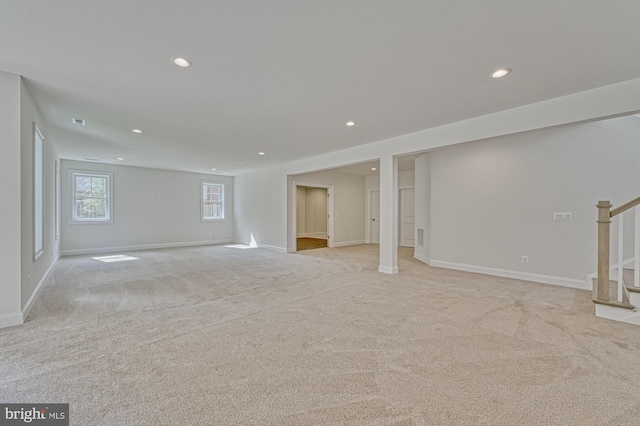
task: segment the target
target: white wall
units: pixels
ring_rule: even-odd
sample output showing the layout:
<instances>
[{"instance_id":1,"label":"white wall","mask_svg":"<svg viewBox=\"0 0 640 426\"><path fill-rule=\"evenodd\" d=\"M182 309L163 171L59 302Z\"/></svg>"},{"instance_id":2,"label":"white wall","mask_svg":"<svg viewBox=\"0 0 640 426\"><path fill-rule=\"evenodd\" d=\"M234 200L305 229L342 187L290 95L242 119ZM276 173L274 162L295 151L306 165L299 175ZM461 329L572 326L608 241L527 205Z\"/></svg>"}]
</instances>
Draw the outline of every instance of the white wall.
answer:
<instances>
[{"instance_id":1,"label":"white wall","mask_svg":"<svg viewBox=\"0 0 640 426\"><path fill-rule=\"evenodd\" d=\"M21 307L26 316L29 312L37 294L48 274L59 258L60 250L60 241L55 238L55 163L59 160L54 143L47 135L47 127L23 81L21 81L21 175L22 198L21 203L22 216L21 231L22 246L21 251L21 275L22 279L21 300ZM38 259L34 261L34 208L33 204L34 184L34 156L33 152L34 144L34 122L44 137L44 204L43 253Z\"/></svg>"},{"instance_id":2,"label":"white wall","mask_svg":"<svg viewBox=\"0 0 640 426\"><path fill-rule=\"evenodd\" d=\"M20 76L0 71L0 138L0 195L2 202L0 209L0 269L1 276L0 283L0 328L19 324L23 322L21 307L21 187L19 183L21 178L21 137L20 114Z\"/></svg>"},{"instance_id":3,"label":"white wall","mask_svg":"<svg viewBox=\"0 0 640 426\"><path fill-rule=\"evenodd\" d=\"M306 187L300 186L296 188L297 190L296 224L296 233L297 237L302 237L306 236L306 221L307 216L306 211Z\"/></svg>"},{"instance_id":4,"label":"white wall","mask_svg":"<svg viewBox=\"0 0 640 426\"><path fill-rule=\"evenodd\" d=\"M293 196L287 198L287 176L380 159L384 156L407 154L472 141L605 117L627 114L640 111L640 78L625 82L565 96L438 127L322 155L235 177L236 235L238 239L248 243L253 233L259 243L284 249L287 245L287 215L294 210L291 202Z\"/></svg>"},{"instance_id":5,"label":"white wall","mask_svg":"<svg viewBox=\"0 0 640 426\"><path fill-rule=\"evenodd\" d=\"M640 121L628 118L586 123L530 132L439 149L427 154L431 163L417 162L417 174L423 179L430 174L425 185L417 185L424 195L426 184L431 183L430 212L421 205L420 224L428 223L437 233L428 233L431 253L415 250L431 260L433 265L465 269L476 267L506 271L550 277L548 281L571 285L573 280L586 282L586 276L596 270L596 204L598 200L610 200L617 206L640 195L640 168L637 163L640 156ZM553 221L553 212L572 212L573 221ZM528 256L529 264L521 263L521 256Z\"/></svg>"},{"instance_id":6,"label":"white wall","mask_svg":"<svg viewBox=\"0 0 640 426\"><path fill-rule=\"evenodd\" d=\"M64 254L110 251L118 249L148 248L197 244L225 243L233 241L234 233L233 178L225 176L190 173L144 168L62 160L62 173L63 182L62 201L62 250ZM70 209L71 203L68 173L70 169L75 170L113 172L113 224L70 224ZM224 183L225 220L202 222L200 213L201 203L201 180Z\"/></svg>"}]
</instances>

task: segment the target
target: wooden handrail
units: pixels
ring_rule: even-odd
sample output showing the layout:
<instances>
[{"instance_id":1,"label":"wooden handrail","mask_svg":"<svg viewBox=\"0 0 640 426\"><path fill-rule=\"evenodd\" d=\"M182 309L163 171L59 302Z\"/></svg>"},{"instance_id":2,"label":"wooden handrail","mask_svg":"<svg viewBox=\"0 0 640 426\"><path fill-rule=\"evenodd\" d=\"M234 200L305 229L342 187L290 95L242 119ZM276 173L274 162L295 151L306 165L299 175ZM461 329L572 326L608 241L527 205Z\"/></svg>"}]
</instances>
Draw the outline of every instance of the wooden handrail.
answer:
<instances>
[{"instance_id":1,"label":"wooden handrail","mask_svg":"<svg viewBox=\"0 0 640 426\"><path fill-rule=\"evenodd\" d=\"M610 215L610 217L613 217L635 206L640 204L640 197L637 198L626 203L622 205L621 206L611 210Z\"/></svg>"}]
</instances>

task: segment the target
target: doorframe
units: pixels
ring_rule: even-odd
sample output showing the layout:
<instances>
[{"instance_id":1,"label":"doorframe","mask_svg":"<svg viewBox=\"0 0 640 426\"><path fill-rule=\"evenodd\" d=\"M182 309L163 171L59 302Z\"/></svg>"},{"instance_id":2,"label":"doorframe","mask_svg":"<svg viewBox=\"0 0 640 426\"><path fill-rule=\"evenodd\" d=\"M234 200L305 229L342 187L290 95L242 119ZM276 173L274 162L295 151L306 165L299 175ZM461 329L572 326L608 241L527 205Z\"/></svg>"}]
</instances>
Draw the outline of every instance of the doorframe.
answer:
<instances>
[{"instance_id":1,"label":"doorframe","mask_svg":"<svg viewBox=\"0 0 640 426\"><path fill-rule=\"evenodd\" d=\"M297 253L297 190L299 186L302 187L323 188L327 190L328 199L327 206L327 214L328 218L327 225L327 246L330 248L334 247L334 213L334 185L325 185L295 181L293 181L292 208L292 227L290 231L294 237L293 251Z\"/></svg>"},{"instance_id":2,"label":"doorframe","mask_svg":"<svg viewBox=\"0 0 640 426\"><path fill-rule=\"evenodd\" d=\"M372 214L371 210L372 206L371 207L372 192L380 192L380 188L372 188L368 190L366 204L367 202L366 217L365 219L368 224L366 229L365 242L369 244L373 243L372 232ZM378 242L374 244L379 244Z\"/></svg>"}]
</instances>

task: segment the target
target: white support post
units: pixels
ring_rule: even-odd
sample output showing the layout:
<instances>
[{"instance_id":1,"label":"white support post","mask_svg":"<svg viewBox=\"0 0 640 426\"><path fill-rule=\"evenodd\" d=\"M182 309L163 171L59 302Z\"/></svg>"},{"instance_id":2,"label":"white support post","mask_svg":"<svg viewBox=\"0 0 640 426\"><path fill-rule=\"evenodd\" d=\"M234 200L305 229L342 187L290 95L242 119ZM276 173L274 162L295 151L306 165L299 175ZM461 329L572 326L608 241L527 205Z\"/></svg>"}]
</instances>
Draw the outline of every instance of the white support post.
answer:
<instances>
[{"instance_id":1,"label":"white support post","mask_svg":"<svg viewBox=\"0 0 640 426\"><path fill-rule=\"evenodd\" d=\"M391 155L385 155L380 157L380 244L379 251L380 261L378 271L383 273L392 274L398 273L397 259L398 241L398 159Z\"/></svg>"},{"instance_id":2,"label":"white support post","mask_svg":"<svg viewBox=\"0 0 640 426\"><path fill-rule=\"evenodd\" d=\"M635 233L635 237L634 266L634 287L640 287L640 208L636 207L634 208L635 212L635 222L634 229Z\"/></svg>"},{"instance_id":3,"label":"white support post","mask_svg":"<svg viewBox=\"0 0 640 426\"><path fill-rule=\"evenodd\" d=\"M618 218L618 255L617 278L618 285L617 294L617 301L622 304L623 301L623 268L624 258L623 254L624 240L624 214L620 214Z\"/></svg>"}]
</instances>

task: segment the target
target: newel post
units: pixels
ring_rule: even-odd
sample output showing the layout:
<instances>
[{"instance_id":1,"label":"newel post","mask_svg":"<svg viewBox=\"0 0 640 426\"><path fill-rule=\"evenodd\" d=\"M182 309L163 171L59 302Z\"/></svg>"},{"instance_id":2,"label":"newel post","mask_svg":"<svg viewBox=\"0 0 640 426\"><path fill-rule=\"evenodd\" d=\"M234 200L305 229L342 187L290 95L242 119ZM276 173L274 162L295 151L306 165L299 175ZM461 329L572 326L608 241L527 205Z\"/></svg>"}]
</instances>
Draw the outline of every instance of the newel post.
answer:
<instances>
[{"instance_id":1,"label":"newel post","mask_svg":"<svg viewBox=\"0 0 640 426\"><path fill-rule=\"evenodd\" d=\"M612 205L609 201L599 201L596 206L598 209L598 266L597 289L597 298L605 301L609 301L609 277L610 255L610 228L611 218L610 213Z\"/></svg>"}]
</instances>

